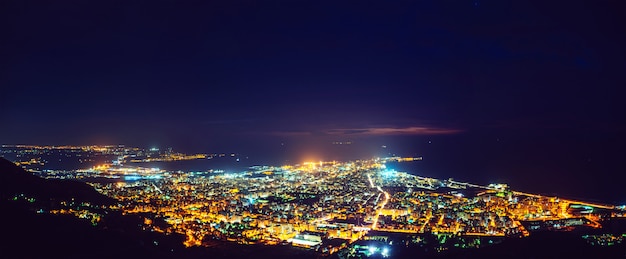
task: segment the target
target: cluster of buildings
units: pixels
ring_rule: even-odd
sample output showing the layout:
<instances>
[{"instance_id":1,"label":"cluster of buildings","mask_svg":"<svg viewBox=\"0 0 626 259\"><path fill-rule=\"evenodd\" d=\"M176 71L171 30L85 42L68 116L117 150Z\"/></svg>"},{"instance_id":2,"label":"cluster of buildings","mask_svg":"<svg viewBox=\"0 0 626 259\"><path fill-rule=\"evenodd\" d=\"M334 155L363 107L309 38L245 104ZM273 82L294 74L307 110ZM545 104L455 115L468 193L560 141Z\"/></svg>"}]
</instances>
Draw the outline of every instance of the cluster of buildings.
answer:
<instances>
[{"instance_id":1,"label":"cluster of buildings","mask_svg":"<svg viewBox=\"0 0 626 259\"><path fill-rule=\"evenodd\" d=\"M321 245L323 239L335 239L356 240L363 236L371 226L379 211L383 195L378 189L369 185L367 174L375 174L380 164L372 161L358 161L350 163L307 163L295 166L267 167L262 170L233 174L196 175L187 173L173 174L157 180L110 183L93 183L97 190L121 201L123 211L127 213L150 213L163 218L172 226L158 231L181 233L187 235L187 246L200 245L207 237L224 239L246 244L255 243L277 244L284 242L311 247Z\"/></svg>"},{"instance_id":2,"label":"cluster of buildings","mask_svg":"<svg viewBox=\"0 0 626 259\"><path fill-rule=\"evenodd\" d=\"M198 246L211 239L223 239L245 244L289 244L327 250L333 252L363 238L372 230L394 233L416 234L431 233L464 236L489 236L493 237L528 236L530 231L539 230L534 227L555 228L578 226L599 227L598 214L588 210L576 209L576 201L519 193L511 190L505 185L482 186L452 181L421 177L386 169L388 162L411 161L416 159L379 158L347 162L314 162L278 167L258 167L254 170L240 173L201 175L189 173L174 173L156 180L94 184L100 192L120 200L124 213L147 213L163 219L170 224L165 228L152 226L157 231L186 234L185 246Z\"/></svg>"},{"instance_id":3,"label":"cluster of buildings","mask_svg":"<svg viewBox=\"0 0 626 259\"><path fill-rule=\"evenodd\" d=\"M623 216L626 208L550 197L514 191L504 184L481 185L423 177L388 169L387 164L392 163L420 161L422 157L410 158L393 157L343 162L307 162L295 165L273 166L254 166L241 173L226 173L222 171L192 172L175 171L129 166L128 162L172 161L231 156L235 154L203 154L189 155L153 149L148 150L118 146L58 147L36 146L3 146L2 152L15 155L18 164L25 166L41 162L34 156L51 152L78 152L81 160L104 156L113 157L109 163L80 170L49 170L35 171L42 177L79 179L87 182L100 192L119 201L118 209L127 214L137 214L145 217L144 226L146 230L167 233L178 233L186 236L185 246L202 246L215 239L227 240L243 244L287 244L317 249L326 253L332 253L348 247L358 253L387 255L386 250L371 249L367 246L357 246L355 242L374 238L370 232L415 235L434 234L444 237L491 237L524 237L537 230L566 230L576 227L600 228L602 217ZM57 210L50 213L71 214L98 223L100 217L80 210ZM600 236L598 240L614 240ZM108 182L97 179L114 178Z\"/></svg>"}]
</instances>

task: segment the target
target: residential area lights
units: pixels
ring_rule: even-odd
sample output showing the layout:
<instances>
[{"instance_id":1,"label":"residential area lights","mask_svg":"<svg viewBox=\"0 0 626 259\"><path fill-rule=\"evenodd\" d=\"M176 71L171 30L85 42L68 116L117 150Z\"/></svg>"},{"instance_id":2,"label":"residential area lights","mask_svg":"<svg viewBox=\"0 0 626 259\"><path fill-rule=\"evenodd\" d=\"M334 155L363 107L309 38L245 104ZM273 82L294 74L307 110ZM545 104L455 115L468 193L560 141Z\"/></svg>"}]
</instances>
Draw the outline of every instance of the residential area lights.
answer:
<instances>
[{"instance_id":1,"label":"residential area lights","mask_svg":"<svg viewBox=\"0 0 626 259\"><path fill-rule=\"evenodd\" d=\"M578 225L599 226L597 221L589 215L580 215L566 207L576 202L550 197L521 195L501 186L497 188L445 181L417 176L401 172L394 172L391 177L384 165L389 162L384 159L329 163L319 162L278 167L268 167L258 172L243 172L236 177L220 174L200 176L191 174L171 174L160 179L138 181L121 184L94 184L99 191L124 202L122 209L127 213L153 213L167 222L170 226L146 226L146 228L162 232L182 233L187 237L185 244L189 246L203 245L206 240L214 238L246 244L262 243L271 244L290 242L297 246L317 247L326 239L345 239L348 243L360 240L371 230L414 234L434 232L473 236L492 236L497 237L514 235L527 236L529 231L518 221L554 221L553 227L569 227ZM460 195L456 192L467 191L476 188L475 195Z\"/></svg>"},{"instance_id":2,"label":"residential area lights","mask_svg":"<svg viewBox=\"0 0 626 259\"><path fill-rule=\"evenodd\" d=\"M148 231L183 234L185 246L204 246L214 239L226 240L243 244L290 244L314 248L325 246L330 254L342 248L334 242L327 244L327 240L339 239L351 243L364 239L370 231L413 234L430 233L446 233L462 236L489 236L493 237L528 236L534 230L544 228L567 230L577 226L601 228L604 217L626 217L625 208L513 191L505 184L482 185L423 177L392 170L392 163L421 160L413 158L392 157L352 161L315 162L280 166L255 166L239 173L219 173L215 171L202 173L135 168L126 163L102 166L68 172L40 171L37 175L48 178L74 177L86 181L100 192L118 200L119 204L115 208L126 214L136 214L145 217L143 228ZM147 158L146 151L124 147L96 147L73 149L97 150L118 156L137 157L140 153ZM99 216L82 211L60 210L53 213L67 214L99 220ZM111 182L97 179L126 174L138 175L142 177ZM19 147L20 154L39 154L50 148L30 150L37 147ZM190 158L195 157L177 153L176 158ZM375 248L384 257L388 250ZM172 157L167 154L155 157ZM168 224L154 224L163 221Z\"/></svg>"}]
</instances>

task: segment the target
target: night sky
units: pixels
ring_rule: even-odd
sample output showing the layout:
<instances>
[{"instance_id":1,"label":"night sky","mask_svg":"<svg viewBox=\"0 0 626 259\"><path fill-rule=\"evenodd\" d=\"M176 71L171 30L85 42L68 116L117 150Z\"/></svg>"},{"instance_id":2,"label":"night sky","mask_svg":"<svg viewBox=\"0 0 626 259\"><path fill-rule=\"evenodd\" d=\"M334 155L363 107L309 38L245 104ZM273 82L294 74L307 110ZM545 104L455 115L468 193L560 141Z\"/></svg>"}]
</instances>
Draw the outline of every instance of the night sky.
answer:
<instances>
[{"instance_id":1,"label":"night sky","mask_svg":"<svg viewBox=\"0 0 626 259\"><path fill-rule=\"evenodd\" d=\"M0 43L0 144L123 144L139 146L169 146L190 150L262 150L269 146L299 143L298 148L306 148L308 144L352 141L378 147L382 144L418 146L436 138L449 142L440 152L465 152L469 146L482 146L494 153L533 153L537 150L578 150L573 157L566 156L563 161L614 157L604 169L624 174L625 101L622 88L626 86L626 6L623 1L456 1L1 1L0 10L3 27ZM508 144L505 148L490 147L501 140Z\"/></svg>"}]
</instances>

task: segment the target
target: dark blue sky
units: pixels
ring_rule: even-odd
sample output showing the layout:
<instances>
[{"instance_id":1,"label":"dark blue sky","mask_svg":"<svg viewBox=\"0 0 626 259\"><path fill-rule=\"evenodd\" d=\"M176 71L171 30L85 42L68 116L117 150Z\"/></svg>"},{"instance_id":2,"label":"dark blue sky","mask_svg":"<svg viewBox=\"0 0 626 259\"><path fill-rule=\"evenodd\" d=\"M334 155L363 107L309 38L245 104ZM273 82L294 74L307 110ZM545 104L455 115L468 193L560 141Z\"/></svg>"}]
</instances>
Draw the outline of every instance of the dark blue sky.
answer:
<instances>
[{"instance_id":1,"label":"dark blue sky","mask_svg":"<svg viewBox=\"0 0 626 259\"><path fill-rule=\"evenodd\" d=\"M479 1L120 1L15 1L0 1L0 144L123 144L144 147L171 147L184 152L236 152L250 158L249 163L280 163L286 160L366 158L390 153L424 156L414 173L441 178L453 177L478 183L505 182L520 190L576 196L625 203L626 192L618 178L626 172L626 104L623 89L626 85L626 1ZM353 145L331 145L332 141L352 141Z\"/></svg>"},{"instance_id":2,"label":"dark blue sky","mask_svg":"<svg viewBox=\"0 0 626 259\"><path fill-rule=\"evenodd\" d=\"M622 1L202 1L3 1L0 6L3 27L0 45L0 143L8 143L161 145L224 148L260 139L316 141L320 139L349 139L373 136L464 134L468 132L543 131L557 132L580 131L621 136L625 128L625 106L621 89L626 85L626 9Z\"/></svg>"}]
</instances>

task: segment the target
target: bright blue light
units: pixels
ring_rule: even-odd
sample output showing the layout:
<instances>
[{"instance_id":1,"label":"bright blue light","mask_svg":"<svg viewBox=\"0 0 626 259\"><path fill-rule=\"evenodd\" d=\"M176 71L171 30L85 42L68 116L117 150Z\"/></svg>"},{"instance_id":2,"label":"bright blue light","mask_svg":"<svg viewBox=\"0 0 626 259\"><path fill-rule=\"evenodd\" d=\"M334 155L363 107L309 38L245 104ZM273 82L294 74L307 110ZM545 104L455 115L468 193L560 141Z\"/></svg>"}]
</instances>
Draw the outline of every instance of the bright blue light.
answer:
<instances>
[{"instance_id":1,"label":"bright blue light","mask_svg":"<svg viewBox=\"0 0 626 259\"><path fill-rule=\"evenodd\" d=\"M397 176L397 171L393 169L388 169L381 172L381 173L383 177L388 178L392 178Z\"/></svg>"},{"instance_id":2,"label":"bright blue light","mask_svg":"<svg viewBox=\"0 0 626 259\"><path fill-rule=\"evenodd\" d=\"M130 176L126 176L125 175L124 180L131 181L139 180L142 178L139 176L134 175Z\"/></svg>"}]
</instances>

